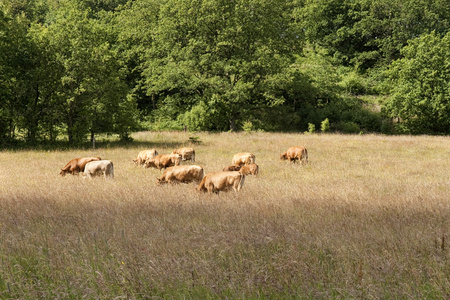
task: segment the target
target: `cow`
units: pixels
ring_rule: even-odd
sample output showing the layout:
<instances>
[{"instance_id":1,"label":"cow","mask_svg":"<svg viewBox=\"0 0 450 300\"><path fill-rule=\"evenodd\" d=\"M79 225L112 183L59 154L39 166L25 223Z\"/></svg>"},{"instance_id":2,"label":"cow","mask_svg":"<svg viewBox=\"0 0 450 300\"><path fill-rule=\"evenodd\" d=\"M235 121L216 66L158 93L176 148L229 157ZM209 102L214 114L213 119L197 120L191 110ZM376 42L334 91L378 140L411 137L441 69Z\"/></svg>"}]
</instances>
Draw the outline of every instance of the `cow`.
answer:
<instances>
[{"instance_id":1,"label":"cow","mask_svg":"<svg viewBox=\"0 0 450 300\"><path fill-rule=\"evenodd\" d=\"M254 155L251 153L238 153L233 156L232 163L233 165L237 165L241 166L247 164L255 163L255 155Z\"/></svg>"},{"instance_id":2,"label":"cow","mask_svg":"<svg viewBox=\"0 0 450 300\"><path fill-rule=\"evenodd\" d=\"M240 165L230 165L224 168L223 169L222 171L238 171L242 168L241 167Z\"/></svg>"},{"instance_id":3,"label":"cow","mask_svg":"<svg viewBox=\"0 0 450 300\"><path fill-rule=\"evenodd\" d=\"M182 161L190 160L193 162L195 162L195 150L192 148L179 148L181 149L176 149L172 151L172 154L177 154L181 155L182 159Z\"/></svg>"},{"instance_id":4,"label":"cow","mask_svg":"<svg viewBox=\"0 0 450 300\"><path fill-rule=\"evenodd\" d=\"M99 176L103 175L104 179L107 179L107 177L112 178L110 179L114 178L114 169L113 162L109 160L100 160L98 161L92 161L86 164L84 172L84 174L87 178L92 179L92 177Z\"/></svg>"},{"instance_id":5,"label":"cow","mask_svg":"<svg viewBox=\"0 0 450 300\"><path fill-rule=\"evenodd\" d=\"M248 164L243 166L242 166L239 171L241 174L246 175L258 175L259 171L259 166L256 164Z\"/></svg>"},{"instance_id":6,"label":"cow","mask_svg":"<svg viewBox=\"0 0 450 300\"><path fill-rule=\"evenodd\" d=\"M305 165L308 161L308 155L307 150L305 147L301 146L292 146L294 147L289 147L287 151L284 153L280 155L280 159L283 160L289 160L289 162L294 162L298 159L301 164L305 163Z\"/></svg>"},{"instance_id":7,"label":"cow","mask_svg":"<svg viewBox=\"0 0 450 300\"><path fill-rule=\"evenodd\" d=\"M67 174L78 175L78 173L83 172L84 172L85 168L85 166L88 162L101 160L101 158L99 157L85 157L81 158L77 158L73 159L68 163L61 169L60 170L60 174L61 176L65 176Z\"/></svg>"},{"instance_id":8,"label":"cow","mask_svg":"<svg viewBox=\"0 0 450 300\"><path fill-rule=\"evenodd\" d=\"M245 180L245 175L235 171L225 171L220 172L213 172L206 174L196 189L199 191L212 193L213 192L217 194L221 191L225 191L232 188L236 192L241 190Z\"/></svg>"},{"instance_id":9,"label":"cow","mask_svg":"<svg viewBox=\"0 0 450 300\"><path fill-rule=\"evenodd\" d=\"M149 150L144 150L140 151L136 159L133 159L133 162L138 165L144 165L145 161L149 159L158 155L158 153L156 149L151 149Z\"/></svg>"},{"instance_id":10,"label":"cow","mask_svg":"<svg viewBox=\"0 0 450 300\"><path fill-rule=\"evenodd\" d=\"M164 169L172 166L176 166L180 165L181 161L181 155L177 154L161 154L156 156L145 161L144 165L145 169L151 167L156 168L161 171L161 169Z\"/></svg>"},{"instance_id":11,"label":"cow","mask_svg":"<svg viewBox=\"0 0 450 300\"><path fill-rule=\"evenodd\" d=\"M204 170L201 166L193 165L181 165L177 166L173 166L166 169L161 177L157 179L157 184L170 183L178 183L176 182L186 183L194 181L200 182L204 176Z\"/></svg>"}]
</instances>

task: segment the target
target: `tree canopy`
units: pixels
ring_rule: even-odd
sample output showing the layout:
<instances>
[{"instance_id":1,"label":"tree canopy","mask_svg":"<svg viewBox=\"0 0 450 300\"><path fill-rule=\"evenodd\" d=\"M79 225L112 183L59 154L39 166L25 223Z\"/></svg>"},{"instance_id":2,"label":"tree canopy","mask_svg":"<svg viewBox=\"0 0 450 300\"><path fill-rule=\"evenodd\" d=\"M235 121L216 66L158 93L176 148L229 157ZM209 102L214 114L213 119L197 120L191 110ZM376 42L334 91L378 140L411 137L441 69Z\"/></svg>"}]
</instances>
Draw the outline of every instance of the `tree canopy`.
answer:
<instances>
[{"instance_id":1,"label":"tree canopy","mask_svg":"<svg viewBox=\"0 0 450 300\"><path fill-rule=\"evenodd\" d=\"M180 129L186 126L190 130L281 130L306 131L313 123L317 129L326 118L330 123L330 130L349 132L369 131L449 134L448 80L447 67L450 9L447 2L439 0L343 0L232 0L103 0L99 1L81 0L11 0L0 3L0 143L6 145L21 140L32 144L63 139L75 145L102 133L115 133L126 139L134 129Z\"/></svg>"}]
</instances>

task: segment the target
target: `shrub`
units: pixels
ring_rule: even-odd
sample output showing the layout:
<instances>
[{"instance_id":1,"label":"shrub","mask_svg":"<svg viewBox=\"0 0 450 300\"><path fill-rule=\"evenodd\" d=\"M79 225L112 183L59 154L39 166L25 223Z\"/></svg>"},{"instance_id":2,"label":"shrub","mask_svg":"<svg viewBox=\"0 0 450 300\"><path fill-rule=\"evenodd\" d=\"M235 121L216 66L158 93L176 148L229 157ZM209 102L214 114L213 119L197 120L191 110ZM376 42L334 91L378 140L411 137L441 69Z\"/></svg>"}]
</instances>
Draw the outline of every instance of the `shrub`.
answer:
<instances>
[{"instance_id":1,"label":"shrub","mask_svg":"<svg viewBox=\"0 0 450 300\"><path fill-rule=\"evenodd\" d=\"M328 118L327 118L321 122L321 132L328 132L330 128L330 123Z\"/></svg>"}]
</instances>

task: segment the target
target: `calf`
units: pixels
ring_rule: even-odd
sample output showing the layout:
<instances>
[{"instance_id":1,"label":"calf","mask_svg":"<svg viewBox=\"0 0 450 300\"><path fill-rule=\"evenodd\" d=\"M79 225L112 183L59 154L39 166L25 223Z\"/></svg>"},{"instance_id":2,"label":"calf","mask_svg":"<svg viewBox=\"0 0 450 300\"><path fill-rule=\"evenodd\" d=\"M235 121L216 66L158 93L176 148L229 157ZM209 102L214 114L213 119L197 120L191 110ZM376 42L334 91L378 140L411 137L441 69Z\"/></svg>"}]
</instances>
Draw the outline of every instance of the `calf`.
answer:
<instances>
[{"instance_id":1,"label":"calf","mask_svg":"<svg viewBox=\"0 0 450 300\"><path fill-rule=\"evenodd\" d=\"M85 168L85 166L88 162L101 160L101 158L99 157L86 157L82 158L77 158L73 159L67 163L65 167L64 167L60 170L60 174L61 176L65 176L67 174L77 175L80 172L84 172Z\"/></svg>"},{"instance_id":2,"label":"calf","mask_svg":"<svg viewBox=\"0 0 450 300\"><path fill-rule=\"evenodd\" d=\"M138 165L142 165L149 159L158 155L158 151L157 153L156 149L151 149L149 150L144 150L140 151L136 159L133 159L133 162Z\"/></svg>"},{"instance_id":3,"label":"calf","mask_svg":"<svg viewBox=\"0 0 450 300\"><path fill-rule=\"evenodd\" d=\"M307 150L305 147L301 146L292 146L294 147L289 147L287 151L284 153L280 155L280 159L283 160L289 160L289 162L294 162L298 159L301 164L305 163L305 165L308 161L308 155Z\"/></svg>"},{"instance_id":4,"label":"calf","mask_svg":"<svg viewBox=\"0 0 450 300\"><path fill-rule=\"evenodd\" d=\"M109 160L101 160L99 161L92 161L86 164L84 173L88 178L92 179L92 177L99 176L103 175L104 179L110 178L114 178L114 171L113 162Z\"/></svg>"},{"instance_id":5,"label":"calf","mask_svg":"<svg viewBox=\"0 0 450 300\"><path fill-rule=\"evenodd\" d=\"M241 174L246 175L258 175L259 171L259 166L256 164L248 164L243 166L242 166L239 171Z\"/></svg>"},{"instance_id":6,"label":"calf","mask_svg":"<svg viewBox=\"0 0 450 300\"><path fill-rule=\"evenodd\" d=\"M204 170L202 167L194 165L181 165L177 166L170 167L166 169L161 177L157 179L157 184L170 183L174 183L179 182L186 183L194 181L198 181L199 182L203 179L204 175Z\"/></svg>"},{"instance_id":7,"label":"calf","mask_svg":"<svg viewBox=\"0 0 450 300\"><path fill-rule=\"evenodd\" d=\"M176 166L180 165L181 161L181 155L177 154L161 154L149 159L144 163L144 167L147 168L151 167L156 168L159 170L167 168L172 166Z\"/></svg>"},{"instance_id":8,"label":"calf","mask_svg":"<svg viewBox=\"0 0 450 300\"><path fill-rule=\"evenodd\" d=\"M192 148L179 148L181 149L176 149L172 151L172 154L177 154L181 155L182 159L182 161L190 160L193 162L195 162L195 150Z\"/></svg>"},{"instance_id":9,"label":"calf","mask_svg":"<svg viewBox=\"0 0 450 300\"><path fill-rule=\"evenodd\" d=\"M247 164L255 163L255 155L254 155L251 153L238 153L233 156L232 163L233 165L237 165L241 166Z\"/></svg>"},{"instance_id":10,"label":"calf","mask_svg":"<svg viewBox=\"0 0 450 300\"><path fill-rule=\"evenodd\" d=\"M200 191L212 193L213 192L218 194L221 191L226 191L232 188L236 192L240 191L244 183L245 175L235 171L227 172L221 171L223 172L214 172L206 174L196 189Z\"/></svg>"}]
</instances>

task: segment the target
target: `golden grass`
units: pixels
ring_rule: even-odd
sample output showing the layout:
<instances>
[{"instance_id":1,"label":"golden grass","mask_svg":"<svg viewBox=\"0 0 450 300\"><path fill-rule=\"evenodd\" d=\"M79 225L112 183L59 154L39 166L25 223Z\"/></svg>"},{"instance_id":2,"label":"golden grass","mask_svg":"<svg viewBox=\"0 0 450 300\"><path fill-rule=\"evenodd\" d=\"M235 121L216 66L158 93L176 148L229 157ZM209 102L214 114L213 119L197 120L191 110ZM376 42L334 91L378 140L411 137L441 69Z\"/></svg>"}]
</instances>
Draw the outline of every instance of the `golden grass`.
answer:
<instances>
[{"instance_id":1,"label":"golden grass","mask_svg":"<svg viewBox=\"0 0 450 300\"><path fill-rule=\"evenodd\" d=\"M277 133L197 133L202 143L193 146L196 150L196 164L203 166L206 172L217 171L230 164L234 153L247 151L255 154L261 172L256 178L248 175L241 193L230 192L213 195L196 193L194 184L156 186L155 181L160 171L135 166L132 161L141 149L156 148L159 153L169 153L173 148L189 145L189 133L167 132L143 132L134 134L136 143L127 147L104 146L96 150L0 152L0 298L159 298L384 298L448 298L450 294L450 141L450 137L361 135L312 135ZM59 171L72 157L97 156L114 161L115 180L89 180L73 176L59 177ZM292 145L307 146L310 164L302 166L279 160L279 155Z\"/></svg>"}]
</instances>

